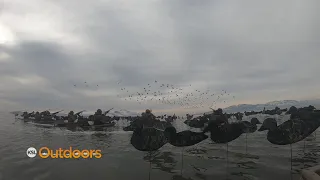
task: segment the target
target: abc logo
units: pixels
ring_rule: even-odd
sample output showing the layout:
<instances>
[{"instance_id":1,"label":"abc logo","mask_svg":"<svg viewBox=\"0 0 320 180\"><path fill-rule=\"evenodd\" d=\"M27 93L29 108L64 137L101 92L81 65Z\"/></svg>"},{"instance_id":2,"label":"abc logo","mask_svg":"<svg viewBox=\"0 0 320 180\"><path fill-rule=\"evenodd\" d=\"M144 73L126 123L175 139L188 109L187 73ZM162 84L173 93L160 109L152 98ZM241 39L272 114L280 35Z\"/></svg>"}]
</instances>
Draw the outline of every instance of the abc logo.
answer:
<instances>
[{"instance_id":1,"label":"abc logo","mask_svg":"<svg viewBox=\"0 0 320 180\"><path fill-rule=\"evenodd\" d=\"M31 147L27 149L26 153L28 157L33 158L37 155L37 150L35 148Z\"/></svg>"}]
</instances>

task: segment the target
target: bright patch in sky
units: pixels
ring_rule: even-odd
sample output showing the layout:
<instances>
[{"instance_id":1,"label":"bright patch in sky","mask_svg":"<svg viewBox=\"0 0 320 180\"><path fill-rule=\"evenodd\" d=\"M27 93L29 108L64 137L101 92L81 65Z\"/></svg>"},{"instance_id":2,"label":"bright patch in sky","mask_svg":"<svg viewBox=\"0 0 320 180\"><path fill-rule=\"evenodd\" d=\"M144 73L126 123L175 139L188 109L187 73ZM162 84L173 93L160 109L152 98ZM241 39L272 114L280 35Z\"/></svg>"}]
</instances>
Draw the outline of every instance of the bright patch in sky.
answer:
<instances>
[{"instance_id":1,"label":"bright patch in sky","mask_svg":"<svg viewBox=\"0 0 320 180\"><path fill-rule=\"evenodd\" d=\"M15 43L15 39L16 40L14 35L12 31L10 31L10 29L3 24L2 24L0 20L0 45L11 45Z\"/></svg>"}]
</instances>

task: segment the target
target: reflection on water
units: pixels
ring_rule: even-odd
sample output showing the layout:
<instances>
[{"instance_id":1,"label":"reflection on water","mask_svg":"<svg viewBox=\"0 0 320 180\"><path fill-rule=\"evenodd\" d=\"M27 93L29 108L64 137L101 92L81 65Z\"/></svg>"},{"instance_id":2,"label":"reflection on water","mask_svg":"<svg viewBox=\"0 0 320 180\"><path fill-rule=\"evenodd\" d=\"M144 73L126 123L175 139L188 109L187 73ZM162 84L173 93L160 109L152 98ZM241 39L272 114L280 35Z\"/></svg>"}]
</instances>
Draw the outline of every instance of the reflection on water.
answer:
<instances>
[{"instance_id":1,"label":"reflection on water","mask_svg":"<svg viewBox=\"0 0 320 180\"><path fill-rule=\"evenodd\" d=\"M186 178L180 175L174 175L173 177L172 175L172 180L193 180L189 177L190 178Z\"/></svg>"},{"instance_id":2,"label":"reflection on water","mask_svg":"<svg viewBox=\"0 0 320 180\"><path fill-rule=\"evenodd\" d=\"M257 132L247 136L247 149L245 135L228 144L228 154L226 144L216 144L208 139L192 147L178 148L167 144L157 151L150 153L140 152L134 149L130 143L131 132L122 132L122 126L113 127L103 131L81 131L64 128L43 128L21 122L11 123L15 121L10 114L2 113L0 117L1 124L0 129L0 179L10 180L41 179L51 180L60 179L75 179L79 180L96 179L119 179L123 180L142 179L148 179L150 171L150 180L196 180L229 179L235 180L256 179L268 180L273 179L299 179L299 171L303 168L313 166L319 163L320 157L319 148L320 150L319 139L315 134L303 141L292 145L293 155L291 172L290 153L290 145L278 146L270 144L266 139L266 132ZM67 148L72 147L82 149L102 149L103 158L99 159L62 160L58 159L53 160L36 158L31 159L26 156L26 149L31 146L38 148L45 146L52 148ZM184 130L183 120L179 120L173 123L180 130Z\"/></svg>"},{"instance_id":3,"label":"reflection on water","mask_svg":"<svg viewBox=\"0 0 320 180\"><path fill-rule=\"evenodd\" d=\"M170 152L166 152L156 151L155 152L151 152L147 153L146 154L143 158L143 160L150 162L151 160L152 168L153 169L158 169L164 172L173 173L176 166L177 162L174 158L174 154Z\"/></svg>"},{"instance_id":4,"label":"reflection on water","mask_svg":"<svg viewBox=\"0 0 320 180\"><path fill-rule=\"evenodd\" d=\"M192 155L199 155L199 156L207 154L207 150L205 149L203 149L199 147L200 148L195 147L191 147L191 148L186 150L186 152Z\"/></svg>"}]
</instances>

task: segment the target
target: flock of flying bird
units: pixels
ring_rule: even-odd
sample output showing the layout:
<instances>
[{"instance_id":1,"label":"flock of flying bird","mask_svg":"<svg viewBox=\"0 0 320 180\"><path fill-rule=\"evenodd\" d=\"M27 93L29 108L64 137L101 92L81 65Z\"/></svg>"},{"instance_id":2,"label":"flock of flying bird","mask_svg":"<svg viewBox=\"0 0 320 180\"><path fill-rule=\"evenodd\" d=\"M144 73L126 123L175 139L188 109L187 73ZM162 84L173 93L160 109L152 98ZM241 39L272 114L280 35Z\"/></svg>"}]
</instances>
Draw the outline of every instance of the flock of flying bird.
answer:
<instances>
[{"instance_id":1,"label":"flock of flying bird","mask_svg":"<svg viewBox=\"0 0 320 180\"><path fill-rule=\"evenodd\" d=\"M124 87L119 87L120 94L116 96L122 100L127 101L137 102L139 104L154 103L158 104L175 105L179 106L186 109L201 108L209 106L214 106L217 102L226 103L227 101L227 97L232 95L225 90L220 91L215 93L209 90L210 89L204 90L192 90L192 84L182 86L180 85L176 85L164 83L161 83L156 80L153 82L148 84L144 87L139 90L134 92L128 88ZM121 80L117 82L117 86L121 86L122 82ZM89 87L89 83L83 82L85 87ZM78 85L74 84L74 87L79 87L84 85ZM99 88L99 85L94 85L95 89ZM94 87L91 84L90 87ZM233 95L233 100L235 97Z\"/></svg>"}]
</instances>

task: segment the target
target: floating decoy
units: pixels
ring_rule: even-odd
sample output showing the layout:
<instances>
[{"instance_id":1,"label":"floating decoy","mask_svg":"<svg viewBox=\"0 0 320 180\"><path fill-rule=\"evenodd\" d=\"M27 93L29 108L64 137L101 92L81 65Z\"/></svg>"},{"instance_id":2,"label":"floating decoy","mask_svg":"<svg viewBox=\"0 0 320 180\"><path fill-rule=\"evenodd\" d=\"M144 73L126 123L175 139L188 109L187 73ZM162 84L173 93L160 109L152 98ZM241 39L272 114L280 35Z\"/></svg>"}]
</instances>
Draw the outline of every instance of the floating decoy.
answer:
<instances>
[{"instance_id":1,"label":"floating decoy","mask_svg":"<svg viewBox=\"0 0 320 180\"><path fill-rule=\"evenodd\" d=\"M167 139L165 136L163 131L155 129L156 128L143 128L143 126L138 126L140 127L135 128L133 134L131 138L131 143L137 150L142 151L154 151L159 149L164 145L167 143Z\"/></svg>"},{"instance_id":2,"label":"floating decoy","mask_svg":"<svg viewBox=\"0 0 320 180\"><path fill-rule=\"evenodd\" d=\"M131 143L137 150L141 151L145 151L149 152L149 164L150 162L149 169L149 178L150 180L151 162L151 151L155 151L159 149L164 145L167 143L167 139L164 134L164 132L151 127L143 128L143 125L142 125L135 127L133 134L131 138Z\"/></svg>"},{"instance_id":3,"label":"floating decoy","mask_svg":"<svg viewBox=\"0 0 320 180\"><path fill-rule=\"evenodd\" d=\"M174 146L180 147L191 146L196 144L208 138L208 136L203 133L205 132L193 132L189 130L184 131L177 133L175 128L173 127L167 127L164 132L166 137L167 137L169 143Z\"/></svg>"},{"instance_id":4,"label":"floating decoy","mask_svg":"<svg viewBox=\"0 0 320 180\"><path fill-rule=\"evenodd\" d=\"M242 122L245 126L244 131L244 133L252 133L256 131L257 129L257 124L261 124L261 123L257 118L253 118L252 117L251 122L246 121L242 121Z\"/></svg>"},{"instance_id":5,"label":"floating decoy","mask_svg":"<svg viewBox=\"0 0 320 180\"><path fill-rule=\"evenodd\" d=\"M184 125L185 124L191 127L196 128L203 128L204 126L204 122L199 121L199 120L194 119L192 120L188 120L184 121Z\"/></svg>"},{"instance_id":6,"label":"floating decoy","mask_svg":"<svg viewBox=\"0 0 320 180\"><path fill-rule=\"evenodd\" d=\"M228 123L223 116L224 115L220 115L220 117L215 120L211 120L208 125L203 131L204 133L209 132L210 132L210 136L211 140L217 143L226 143L227 150L226 151L227 166L226 171L228 171L228 142L230 142L236 139L241 136L242 133L243 135L244 129L245 127L243 123Z\"/></svg>"},{"instance_id":7,"label":"floating decoy","mask_svg":"<svg viewBox=\"0 0 320 180\"><path fill-rule=\"evenodd\" d=\"M243 131L244 131L245 134L246 132L246 154L247 152L247 135L248 133L252 133L256 131L257 129L257 124L261 124L261 123L257 118L253 118L252 117L251 122L246 121L242 121L242 122L244 125L245 126Z\"/></svg>"},{"instance_id":8,"label":"floating decoy","mask_svg":"<svg viewBox=\"0 0 320 180\"><path fill-rule=\"evenodd\" d=\"M210 132L210 136L211 140L217 143L227 143L232 141L236 139L242 134L244 133L245 125L242 123L221 123L218 121L210 121L208 125L204 130L203 132L206 133L206 132Z\"/></svg>"},{"instance_id":9,"label":"floating decoy","mask_svg":"<svg viewBox=\"0 0 320 180\"><path fill-rule=\"evenodd\" d=\"M313 119L315 118L302 120L300 119L291 119L285 122L278 126L277 127L277 122L275 119L271 118L267 118L263 123L262 125L258 131L261 131L268 130L267 139L270 143L278 145L286 145L290 144L291 156L291 171L292 169L292 144L293 144L302 140L309 136L312 133L320 126L320 119Z\"/></svg>"},{"instance_id":10,"label":"floating decoy","mask_svg":"<svg viewBox=\"0 0 320 180\"><path fill-rule=\"evenodd\" d=\"M202 132L193 132L189 130L184 131L177 133L175 128L173 127L167 127L164 132L166 137L167 137L169 143L174 146L178 147L182 147L191 146L196 144L208 138L209 137ZM183 153L184 149L182 149L182 159L181 174L182 176L183 162Z\"/></svg>"},{"instance_id":11,"label":"floating decoy","mask_svg":"<svg viewBox=\"0 0 320 180\"><path fill-rule=\"evenodd\" d=\"M278 145L286 145L295 143L300 141L306 138L307 137L317 129L320 125L320 118L318 119L308 119L304 120L298 119L293 119L289 120L278 126L276 120L272 118L267 118L263 123L259 130L257 131L261 131L268 130L267 138L270 143Z\"/></svg>"}]
</instances>

